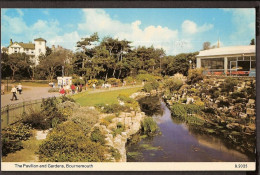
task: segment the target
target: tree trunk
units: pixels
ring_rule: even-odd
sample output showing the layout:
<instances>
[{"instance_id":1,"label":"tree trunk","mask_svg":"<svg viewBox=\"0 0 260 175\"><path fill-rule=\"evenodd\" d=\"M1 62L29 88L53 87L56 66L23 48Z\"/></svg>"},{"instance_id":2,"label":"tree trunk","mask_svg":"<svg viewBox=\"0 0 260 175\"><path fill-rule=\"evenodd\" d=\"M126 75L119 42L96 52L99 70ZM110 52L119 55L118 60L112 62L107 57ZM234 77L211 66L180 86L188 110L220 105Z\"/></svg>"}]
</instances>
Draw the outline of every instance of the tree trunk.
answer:
<instances>
[{"instance_id":1,"label":"tree trunk","mask_svg":"<svg viewBox=\"0 0 260 175\"><path fill-rule=\"evenodd\" d=\"M106 82L107 80L108 74L108 70L106 73L105 80Z\"/></svg>"},{"instance_id":2,"label":"tree trunk","mask_svg":"<svg viewBox=\"0 0 260 175\"><path fill-rule=\"evenodd\" d=\"M116 68L114 68L113 73L113 75L112 75L115 79L115 74Z\"/></svg>"},{"instance_id":3,"label":"tree trunk","mask_svg":"<svg viewBox=\"0 0 260 175\"><path fill-rule=\"evenodd\" d=\"M121 74L121 68L119 71L118 80L120 78Z\"/></svg>"}]
</instances>

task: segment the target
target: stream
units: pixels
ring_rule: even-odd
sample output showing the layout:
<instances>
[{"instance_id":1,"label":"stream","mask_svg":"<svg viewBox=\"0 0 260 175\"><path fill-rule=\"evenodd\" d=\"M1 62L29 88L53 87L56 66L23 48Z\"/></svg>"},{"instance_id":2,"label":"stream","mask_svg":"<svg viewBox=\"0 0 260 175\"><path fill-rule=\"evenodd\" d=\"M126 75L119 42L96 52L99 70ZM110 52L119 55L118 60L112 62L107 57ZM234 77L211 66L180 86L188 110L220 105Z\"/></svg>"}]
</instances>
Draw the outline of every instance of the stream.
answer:
<instances>
[{"instance_id":1,"label":"stream","mask_svg":"<svg viewBox=\"0 0 260 175\"><path fill-rule=\"evenodd\" d=\"M150 137L145 137L133 143L129 142L126 147L127 151L127 162L232 162L253 161L246 155L236 150L228 143L224 142L224 140L210 135L195 133L183 122L178 121L172 118L171 113L164 102L160 101L158 97L156 99L152 99L153 97L148 98L149 103L144 105L147 110L143 109L141 111L148 112L150 106L153 110L157 103L157 111L160 106L161 111L153 113L152 117L153 117L157 124L159 128L159 133L154 136Z\"/></svg>"}]
</instances>

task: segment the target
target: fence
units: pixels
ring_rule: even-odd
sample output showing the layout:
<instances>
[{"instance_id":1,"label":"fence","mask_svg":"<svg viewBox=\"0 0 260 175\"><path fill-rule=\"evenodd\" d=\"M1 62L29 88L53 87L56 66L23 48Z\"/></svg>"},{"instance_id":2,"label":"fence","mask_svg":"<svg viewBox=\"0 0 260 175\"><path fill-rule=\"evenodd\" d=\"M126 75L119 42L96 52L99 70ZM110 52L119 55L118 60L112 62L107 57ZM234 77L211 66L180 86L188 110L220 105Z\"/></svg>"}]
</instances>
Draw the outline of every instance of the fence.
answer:
<instances>
[{"instance_id":1,"label":"fence","mask_svg":"<svg viewBox=\"0 0 260 175\"><path fill-rule=\"evenodd\" d=\"M27 113L32 109L33 109L37 110L41 108L41 106L42 100L40 99L41 100L36 100L23 102L21 103L8 105L1 108L1 127L2 129L6 127L10 124L14 123L20 120L23 114Z\"/></svg>"}]
</instances>

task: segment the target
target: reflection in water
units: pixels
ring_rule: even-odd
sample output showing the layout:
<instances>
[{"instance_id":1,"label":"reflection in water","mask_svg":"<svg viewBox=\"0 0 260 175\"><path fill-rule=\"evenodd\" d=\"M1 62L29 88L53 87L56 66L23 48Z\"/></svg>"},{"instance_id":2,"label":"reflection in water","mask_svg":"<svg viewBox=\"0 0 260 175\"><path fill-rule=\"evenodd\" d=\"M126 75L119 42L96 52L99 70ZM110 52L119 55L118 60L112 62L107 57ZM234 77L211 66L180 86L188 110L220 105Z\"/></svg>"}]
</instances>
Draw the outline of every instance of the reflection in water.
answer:
<instances>
[{"instance_id":1,"label":"reflection in water","mask_svg":"<svg viewBox=\"0 0 260 175\"><path fill-rule=\"evenodd\" d=\"M157 135L152 138L145 138L136 143L127 145L127 154L128 152L127 161L130 162L209 162L224 161L228 162L237 161L251 161L247 156L237 151L226 146L229 143L225 143L220 139L216 138L212 136L204 135L197 133L193 133L192 130L189 130L188 126L182 122L176 120L171 117L171 112L163 102L161 102L160 106L162 110L161 114L153 115L154 118L160 129L161 134ZM151 101L147 98L146 100Z\"/></svg>"}]
</instances>

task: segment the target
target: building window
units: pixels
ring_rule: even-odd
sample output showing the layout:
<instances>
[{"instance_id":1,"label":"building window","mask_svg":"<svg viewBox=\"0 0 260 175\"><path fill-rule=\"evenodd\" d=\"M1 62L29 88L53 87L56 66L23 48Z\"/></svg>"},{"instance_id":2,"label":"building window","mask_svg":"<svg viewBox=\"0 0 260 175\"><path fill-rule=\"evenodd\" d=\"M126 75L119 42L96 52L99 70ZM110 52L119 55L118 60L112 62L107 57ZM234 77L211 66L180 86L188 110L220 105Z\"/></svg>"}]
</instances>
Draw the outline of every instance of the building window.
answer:
<instances>
[{"instance_id":1,"label":"building window","mask_svg":"<svg viewBox=\"0 0 260 175\"><path fill-rule=\"evenodd\" d=\"M224 69L224 58L210 58L206 59L202 59L201 61L201 65L203 68L210 69Z\"/></svg>"},{"instance_id":2,"label":"building window","mask_svg":"<svg viewBox=\"0 0 260 175\"><path fill-rule=\"evenodd\" d=\"M230 69L231 63L231 61L237 61L237 57L228 57L228 65L227 69ZM234 64L233 62L232 67ZM232 68L231 67L231 69L232 69Z\"/></svg>"}]
</instances>

